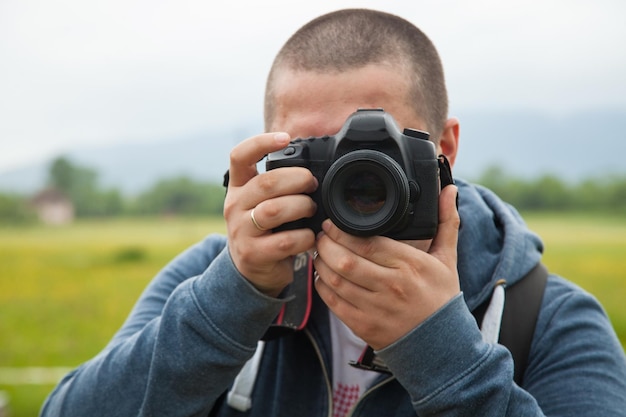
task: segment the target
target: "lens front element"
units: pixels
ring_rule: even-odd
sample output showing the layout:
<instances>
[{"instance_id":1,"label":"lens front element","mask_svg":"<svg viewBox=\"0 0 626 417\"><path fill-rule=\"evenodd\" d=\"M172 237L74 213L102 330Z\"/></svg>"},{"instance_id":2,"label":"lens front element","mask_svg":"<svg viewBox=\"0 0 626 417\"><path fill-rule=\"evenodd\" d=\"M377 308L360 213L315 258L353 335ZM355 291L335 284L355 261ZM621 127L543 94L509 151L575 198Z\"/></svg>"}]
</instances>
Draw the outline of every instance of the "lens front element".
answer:
<instances>
[{"instance_id":1,"label":"lens front element","mask_svg":"<svg viewBox=\"0 0 626 417\"><path fill-rule=\"evenodd\" d=\"M369 171L356 172L347 179L344 191L344 199L346 204L356 213L366 216L374 214L378 212L384 206L387 196L386 188L383 180L373 172Z\"/></svg>"}]
</instances>

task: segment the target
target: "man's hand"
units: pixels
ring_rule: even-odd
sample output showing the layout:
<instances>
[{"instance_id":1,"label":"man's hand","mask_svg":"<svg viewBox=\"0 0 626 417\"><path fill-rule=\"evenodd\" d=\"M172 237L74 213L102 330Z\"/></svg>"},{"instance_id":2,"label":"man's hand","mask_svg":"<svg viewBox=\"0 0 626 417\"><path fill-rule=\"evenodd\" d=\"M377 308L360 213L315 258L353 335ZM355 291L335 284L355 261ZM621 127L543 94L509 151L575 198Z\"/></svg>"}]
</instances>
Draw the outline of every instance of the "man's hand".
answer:
<instances>
[{"instance_id":1,"label":"man's hand","mask_svg":"<svg viewBox=\"0 0 626 417\"><path fill-rule=\"evenodd\" d=\"M323 233L318 234L317 245L318 255L314 263L320 278L316 280L316 287L322 299L337 316L360 337L375 349L382 349L399 339L420 324L460 292L457 264L457 243L460 220L456 208L457 187L449 186L442 190L440 198L438 231L427 252L417 249L422 242L412 242L408 244L383 237L360 238L344 233L328 220L323 223Z\"/></svg>"},{"instance_id":2,"label":"man's hand","mask_svg":"<svg viewBox=\"0 0 626 417\"><path fill-rule=\"evenodd\" d=\"M272 229L284 223L311 216L315 213L317 207L311 198L304 194L313 192L319 184L309 170L301 167L289 167L272 170L260 175L256 168L256 163L267 154L284 148L289 142L289 135L285 133L266 133L247 139L233 149L230 155L229 184L224 206L224 215L227 225L229 251L236 267L242 275L261 291L271 296L277 296L293 279L292 256L310 249L315 243L314 233L309 228L272 233Z\"/></svg>"}]
</instances>

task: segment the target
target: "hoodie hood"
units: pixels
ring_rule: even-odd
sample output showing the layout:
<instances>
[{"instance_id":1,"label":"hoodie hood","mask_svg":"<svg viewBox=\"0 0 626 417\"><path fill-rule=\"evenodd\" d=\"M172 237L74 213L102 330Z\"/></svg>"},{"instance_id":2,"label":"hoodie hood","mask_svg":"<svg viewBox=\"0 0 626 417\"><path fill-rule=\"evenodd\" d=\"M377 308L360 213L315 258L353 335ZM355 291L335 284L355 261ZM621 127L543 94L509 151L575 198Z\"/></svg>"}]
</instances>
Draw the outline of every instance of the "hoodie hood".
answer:
<instances>
[{"instance_id":1,"label":"hoodie hood","mask_svg":"<svg viewBox=\"0 0 626 417\"><path fill-rule=\"evenodd\" d=\"M461 287L468 307L473 310L490 297L497 281L503 279L509 286L513 285L529 272L540 261L543 250L543 243L537 235L529 230L518 212L511 206L503 201L492 192L481 186L470 184L462 180L455 180L459 190L459 212L461 220L458 247L458 268Z\"/></svg>"}]
</instances>

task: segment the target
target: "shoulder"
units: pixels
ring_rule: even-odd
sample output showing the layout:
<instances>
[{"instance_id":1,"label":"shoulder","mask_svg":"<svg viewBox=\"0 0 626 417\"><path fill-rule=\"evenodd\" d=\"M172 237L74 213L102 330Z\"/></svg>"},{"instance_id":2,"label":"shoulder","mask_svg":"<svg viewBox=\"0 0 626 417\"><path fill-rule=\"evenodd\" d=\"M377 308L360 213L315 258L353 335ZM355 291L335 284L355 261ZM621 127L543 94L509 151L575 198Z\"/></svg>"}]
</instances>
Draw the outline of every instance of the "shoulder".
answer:
<instances>
[{"instance_id":1,"label":"shoulder","mask_svg":"<svg viewBox=\"0 0 626 417\"><path fill-rule=\"evenodd\" d=\"M601 398L599 404L624 404L623 393L626 389L626 359L621 345L606 313L596 298L578 286L558 276L550 275L546 287L531 349L529 361L524 380L525 388L531 392L543 407L550 403L551 395L568 396L572 406L583 400L577 397L577 392L586 392L585 397ZM587 415L584 411L580 415Z\"/></svg>"},{"instance_id":2,"label":"shoulder","mask_svg":"<svg viewBox=\"0 0 626 417\"><path fill-rule=\"evenodd\" d=\"M606 313L600 303L594 296L577 285L559 276L551 274L548 279L535 332L535 342L539 343L544 342L550 343L550 339L561 335L570 334L579 336L591 332L600 333L609 338L616 339L613 329Z\"/></svg>"},{"instance_id":3,"label":"shoulder","mask_svg":"<svg viewBox=\"0 0 626 417\"><path fill-rule=\"evenodd\" d=\"M576 322L589 319L602 321L607 319L606 313L597 299L591 294L577 285L557 275L551 274L548 278L542 303L542 307L537 325L537 332L541 333L554 324L554 319Z\"/></svg>"},{"instance_id":4,"label":"shoulder","mask_svg":"<svg viewBox=\"0 0 626 417\"><path fill-rule=\"evenodd\" d=\"M215 257L223 250L227 243L227 237L222 235L216 234L212 234L207 236L202 240L192 246L189 250L199 250L207 256L210 257Z\"/></svg>"},{"instance_id":5,"label":"shoulder","mask_svg":"<svg viewBox=\"0 0 626 417\"><path fill-rule=\"evenodd\" d=\"M195 272L189 276L200 274L220 253L226 246L227 240L225 236L216 234L212 234L207 236L202 240L191 246L175 257L171 264L177 266L182 266L191 269Z\"/></svg>"}]
</instances>

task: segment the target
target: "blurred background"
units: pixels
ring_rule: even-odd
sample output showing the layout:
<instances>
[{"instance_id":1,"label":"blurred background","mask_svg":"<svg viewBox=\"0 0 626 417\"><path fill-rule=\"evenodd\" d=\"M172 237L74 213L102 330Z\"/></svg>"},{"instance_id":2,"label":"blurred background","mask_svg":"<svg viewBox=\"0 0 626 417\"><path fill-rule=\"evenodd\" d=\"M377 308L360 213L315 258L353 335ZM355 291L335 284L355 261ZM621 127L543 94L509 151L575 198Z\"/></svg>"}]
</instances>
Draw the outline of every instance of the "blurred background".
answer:
<instances>
[{"instance_id":1,"label":"blurred background","mask_svg":"<svg viewBox=\"0 0 626 417\"><path fill-rule=\"evenodd\" d=\"M624 346L626 339L626 312L619 306L626 295L626 165L622 162L626 149L626 27L626 3L618 0L478 1L445 0L400 2L331 0L298 3L285 1L115 0L88 2L73 0L1 0L0 5L0 416L9 409L13 416L35 416L43 400L63 373L98 353L120 325L146 283L173 255L210 232L225 232L221 214L224 191L221 184L231 147L247 137L262 131L263 86L272 61L283 42L304 23L321 14L344 7L375 8L404 16L426 32L439 49L446 73L452 114L461 120L461 146L455 174L490 187L518 208L546 243L546 263L553 270L577 282L602 300Z\"/></svg>"}]
</instances>

